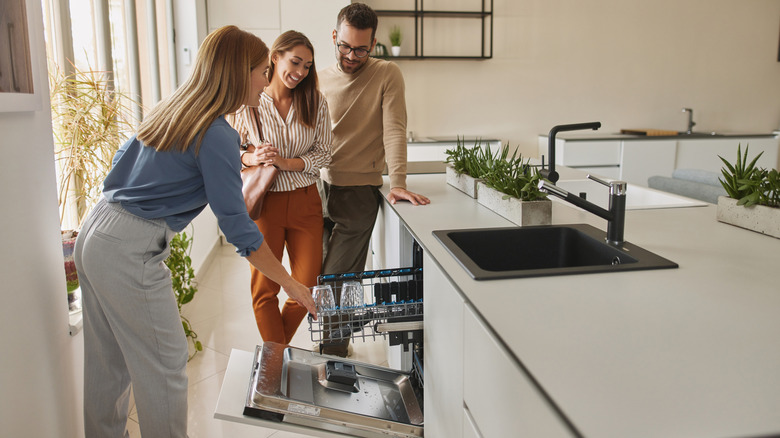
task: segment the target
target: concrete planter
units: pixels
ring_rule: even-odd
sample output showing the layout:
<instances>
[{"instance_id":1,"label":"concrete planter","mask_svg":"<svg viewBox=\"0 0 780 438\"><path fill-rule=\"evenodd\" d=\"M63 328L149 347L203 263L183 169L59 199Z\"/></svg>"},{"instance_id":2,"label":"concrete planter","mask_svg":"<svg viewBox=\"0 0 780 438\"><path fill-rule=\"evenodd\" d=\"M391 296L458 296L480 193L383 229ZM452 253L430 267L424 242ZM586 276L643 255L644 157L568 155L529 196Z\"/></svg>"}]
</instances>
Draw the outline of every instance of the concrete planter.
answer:
<instances>
[{"instance_id":1,"label":"concrete planter","mask_svg":"<svg viewBox=\"0 0 780 438\"><path fill-rule=\"evenodd\" d=\"M482 182L478 182L478 191L477 201L482 205L490 209L519 226L540 225L547 225L551 224L552 209L552 202L548 199L536 201L522 201L517 198L509 197L504 200L505 194L489 187Z\"/></svg>"},{"instance_id":2,"label":"concrete planter","mask_svg":"<svg viewBox=\"0 0 780 438\"><path fill-rule=\"evenodd\" d=\"M780 208L776 208L760 205L756 205L749 207L737 205L738 200L724 196L718 197L717 212L717 220L726 223L764 234L772 236L776 238L780 238Z\"/></svg>"},{"instance_id":3,"label":"concrete planter","mask_svg":"<svg viewBox=\"0 0 780 438\"><path fill-rule=\"evenodd\" d=\"M472 198L477 198L477 182L481 181L466 174L459 174L456 172L451 164L447 164L445 170L447 183L452 186L465 193Z\"/></svg>"}]
</instances>

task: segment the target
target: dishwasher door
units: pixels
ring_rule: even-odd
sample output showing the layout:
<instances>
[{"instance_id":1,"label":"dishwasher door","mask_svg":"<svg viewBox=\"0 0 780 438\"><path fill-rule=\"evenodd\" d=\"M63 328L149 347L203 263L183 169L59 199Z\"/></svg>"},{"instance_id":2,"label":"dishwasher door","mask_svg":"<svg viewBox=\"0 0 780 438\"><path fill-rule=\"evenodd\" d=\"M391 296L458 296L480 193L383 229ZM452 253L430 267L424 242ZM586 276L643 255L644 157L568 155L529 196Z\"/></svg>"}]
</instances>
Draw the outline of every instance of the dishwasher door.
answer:
<instances>
[{"instance_id":1,"label":"dishwasher door","mask_svg":"<svg viewBox=\"0 0 780 438\"><path fill-rule=\"evenodd\" d=\"M362 437L423 437L422 389L414 374L321 354L285 345L268 342L256 348L243 414L273 421L299 425Z\"/></svg>"}]
</instances>

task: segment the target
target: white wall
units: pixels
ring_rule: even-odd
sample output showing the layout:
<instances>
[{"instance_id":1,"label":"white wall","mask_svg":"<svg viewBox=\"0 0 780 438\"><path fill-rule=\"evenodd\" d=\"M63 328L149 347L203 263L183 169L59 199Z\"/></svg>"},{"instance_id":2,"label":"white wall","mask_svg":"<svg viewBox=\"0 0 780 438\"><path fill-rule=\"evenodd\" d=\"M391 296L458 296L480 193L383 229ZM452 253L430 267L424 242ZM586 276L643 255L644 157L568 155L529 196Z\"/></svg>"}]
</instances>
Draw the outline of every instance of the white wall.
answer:
<instances>
[{"instance_id":1,"label":"white wall","mask_svg":"<svg viewBox=\"0 0 780 438\"><path fill-rule=\"evenodd\" d=\"M418 136L479 136L504 139L527 156L537 156L537 134L546 134L554 124L602 121L602 132L617 132L622 128L686 129L687 117L680 108L693 107L698 131L740 131L768 133L780 127L780 64L777 60L780 31L780 0L735 1L731 0L495 0L494 59L481 61L397 61L405 76L409 122L407 128ZM380 23L393 18L380 17ZM376 35L382 41L387 35Z\"/></svg>"},{"instance_id":2,"label":"white wall","mask_svg":"<svg viewBox=\"0 0 780 438\"><path fill-rule=\"evenodd\" d=\"M35 88L40 92L41 110L25 112L0 112L0 197L3 207L0 223L3 245L0 251L0 277L2 281L0 294L0 437L83 437L82 410L83 334L72 337L68 335L68 310L57 204L53 148L42 21L41 2L27 0L33 57L38 61L33 74Z\"/></svg>"},{"instance_id":3,"label":"white wall","mask_svg":"<svg viewBox=\"0 0 780 438\"><path fill-rule=\"evenodd\" d=\"M206 0L208 29L212 31L224 25L235 25L260 37L270 48L278 35L287 30L296 30L305 34L311 41L315 49L315 63L318 70L334 62L334 49L332 39L332 31L335 27L336 18L339 10L348 4L347 0Z\"/></svg>"}]
</instances>

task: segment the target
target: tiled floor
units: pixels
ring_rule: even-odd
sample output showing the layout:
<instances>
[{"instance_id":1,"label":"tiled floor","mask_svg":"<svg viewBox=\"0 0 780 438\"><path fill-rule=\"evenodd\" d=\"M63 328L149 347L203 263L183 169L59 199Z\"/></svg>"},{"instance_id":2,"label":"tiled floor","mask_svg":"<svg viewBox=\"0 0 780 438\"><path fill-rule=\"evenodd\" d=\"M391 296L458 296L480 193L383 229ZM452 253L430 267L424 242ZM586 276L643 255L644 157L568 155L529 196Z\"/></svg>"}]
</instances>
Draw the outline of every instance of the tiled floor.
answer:
<instances>
[{"instance_id":1,"label":"tiled floor","mask_svg":"<svg viewBox=\"0 0 780 438\"><path fill-rule=\"evenodd\" d=\"M304 435L255 427L214 419L213 416L231 349L254 351L255 346L262 343L254 318L251 305L249 266L245 259L237 255L232 245L223 245L212 262L198 278L199 290L193 301L185 305L182 312L190 321L204 347L188 364L187 370L189 381L188 404L188 434L190 438L241 438L245 437L260 438L300 438ZM379 365L388 365L383 342L356 342L354 346L354 354L349 358ZM304 320L290 345L301 348L311 348L313 344L309 338L308 323ZM135 408L131 404L130 418L128 428L131 438L141 438ZM280 304L287 298L282 291L280 295Z\"/></svg>"}]
</instances>

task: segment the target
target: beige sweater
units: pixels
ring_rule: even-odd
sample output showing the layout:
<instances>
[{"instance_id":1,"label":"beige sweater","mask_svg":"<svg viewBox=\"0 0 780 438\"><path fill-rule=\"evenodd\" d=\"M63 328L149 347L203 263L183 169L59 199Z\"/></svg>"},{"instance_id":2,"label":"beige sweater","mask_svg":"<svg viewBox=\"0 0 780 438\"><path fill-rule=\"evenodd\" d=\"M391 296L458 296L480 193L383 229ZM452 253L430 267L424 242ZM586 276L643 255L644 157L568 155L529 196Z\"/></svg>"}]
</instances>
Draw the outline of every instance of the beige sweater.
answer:
<instances>
[{"instance_id":1,"label":"beige sweater","mask_svg":"<svg viewBox=\"0 0 780 438\"><path fill-rule=\"evenodd\" d=\"M343 73L334 65L319 72L320 91L325 95L329 106L333 132L332 159L330 165L322 169L322 178L330 184L342 186L369 185L382 185L382 173L386 160L392 188L406 188L406 165L407 161L405 88L402 74L397 64L371 57L364 66L354 74Z\"/></svg>"}]
</instances>

